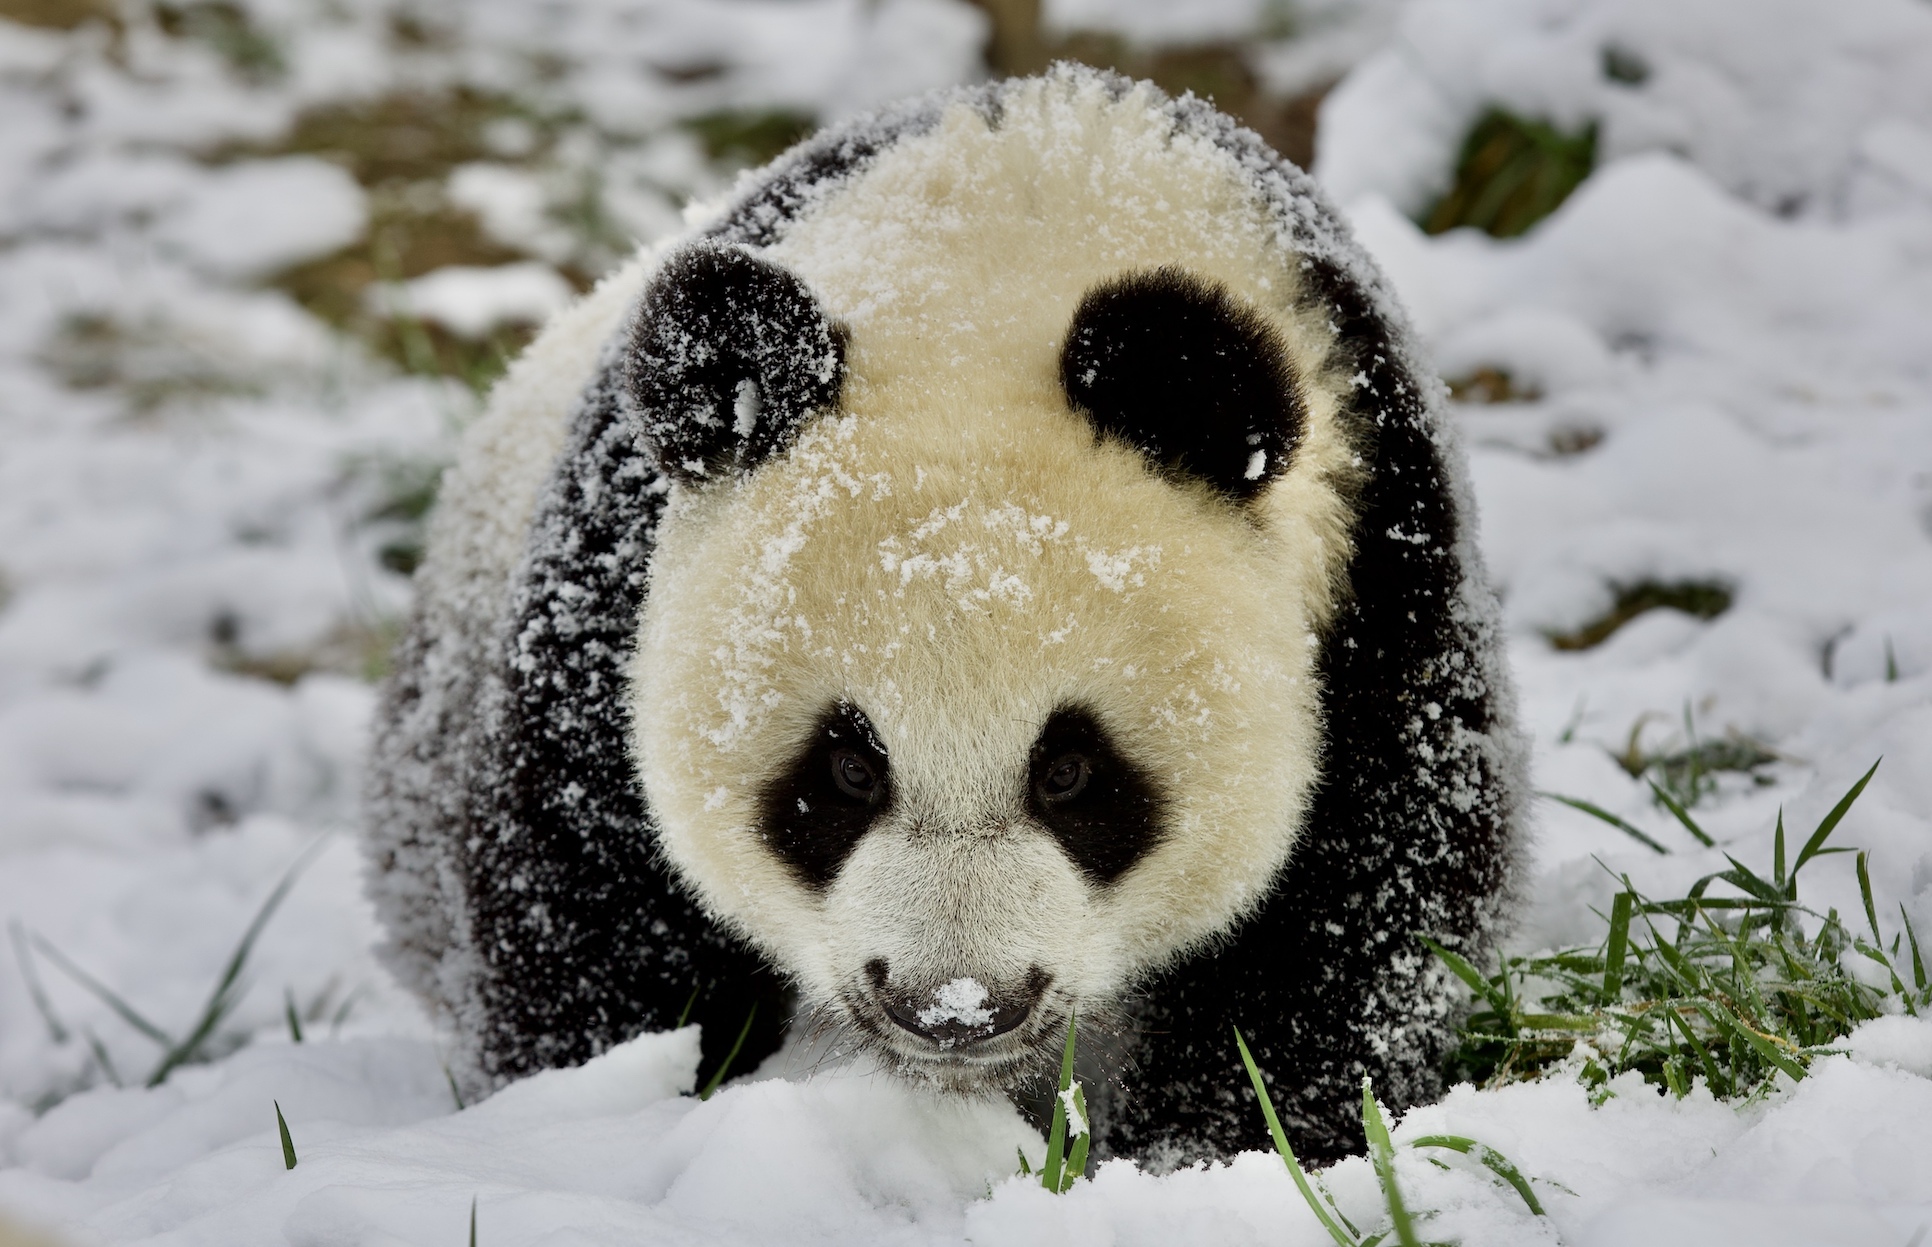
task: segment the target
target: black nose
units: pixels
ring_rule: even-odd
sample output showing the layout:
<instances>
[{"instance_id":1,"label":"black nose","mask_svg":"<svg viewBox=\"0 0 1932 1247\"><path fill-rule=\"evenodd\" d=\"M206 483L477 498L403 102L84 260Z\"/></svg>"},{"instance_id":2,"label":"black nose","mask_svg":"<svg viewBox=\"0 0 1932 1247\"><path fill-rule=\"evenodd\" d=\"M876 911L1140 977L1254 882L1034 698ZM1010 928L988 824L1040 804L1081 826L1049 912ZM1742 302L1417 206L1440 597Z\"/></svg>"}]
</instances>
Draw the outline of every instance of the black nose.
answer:
<instances>
[{"instance_id":1,"label":"black nose","mask_svg":"<svg viewBox=\"0 0 1932 1247\"><path fill-rule=\"evenodd\" d=\"M977 1043L1014 1030L1027 1019L1044 994L1052 976L1039 967L1033 967L1021 984L1003 987L966 974L937 985L917 988L891 984L888 963L876 958L865 965L878 1004L897 1026L947 1049Z\"/></svg>"}]
</instances>

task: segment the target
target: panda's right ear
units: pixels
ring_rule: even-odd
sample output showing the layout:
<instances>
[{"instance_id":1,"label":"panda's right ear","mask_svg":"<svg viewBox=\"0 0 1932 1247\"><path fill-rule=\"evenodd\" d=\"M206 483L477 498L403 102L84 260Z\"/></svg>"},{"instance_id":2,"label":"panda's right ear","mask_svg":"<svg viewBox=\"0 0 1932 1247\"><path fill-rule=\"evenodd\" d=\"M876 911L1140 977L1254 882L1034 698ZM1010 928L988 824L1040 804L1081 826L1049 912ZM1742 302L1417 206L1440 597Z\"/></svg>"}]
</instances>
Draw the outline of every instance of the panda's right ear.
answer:
<instances>
[{"instance_id":1,"label":"panda's right ear","mask_svg":"<svg viewBox=\"0 0 1932 1247\"><path fill-rule=\"evenodd\" d=\"M798 275L740 249L705 242L668 256L645 290L633 329L626 368L629 391L641 420L641 441L665 473L688 485L748 471L786 448L808 417L837 404L843 383L846 331L829 317Z\"/></svg>"}]
</instances>

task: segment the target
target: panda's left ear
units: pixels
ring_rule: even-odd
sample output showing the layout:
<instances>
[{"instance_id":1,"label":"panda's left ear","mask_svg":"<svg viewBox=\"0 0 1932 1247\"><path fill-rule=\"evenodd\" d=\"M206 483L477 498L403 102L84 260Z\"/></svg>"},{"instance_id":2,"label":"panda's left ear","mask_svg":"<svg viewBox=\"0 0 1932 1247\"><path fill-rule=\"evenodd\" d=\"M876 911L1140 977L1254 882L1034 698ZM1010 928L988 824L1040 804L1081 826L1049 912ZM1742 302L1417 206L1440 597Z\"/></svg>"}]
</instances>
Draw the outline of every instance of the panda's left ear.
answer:
<instances>
[{"instance_id":1,"label":"panda's left ear","mask_svg":"<svg viewBox=\"0 0 1932 1247\"><path fill-rule=\"evenodd\" d=\"M1088 420L1097 435L1116 437L1139 449L1158 470L1201 480L1236 503L1255 497L1286 470L1304 426L1303 406L1287 351L1271 324L1221 286L1168 266L1104 281L1086 292L1072 318L1061 354L1061 380L1070 404Z\"/></svg>"},{"instance_id":2,"label":"panda's left ear","mask_svg":"<svg viewBox=\"0 0 1932 1247\"><path fill-rule=\"evenodd\" d=\"M706 242L669 256L646 287L632 332L627 369L629 389L642 421L641 438L664 472L687 485L748 471L785 449L807 418L838 403L844 375L845 329L830 318L798 275L740 249Z\"/></svg>"}]
</instances>

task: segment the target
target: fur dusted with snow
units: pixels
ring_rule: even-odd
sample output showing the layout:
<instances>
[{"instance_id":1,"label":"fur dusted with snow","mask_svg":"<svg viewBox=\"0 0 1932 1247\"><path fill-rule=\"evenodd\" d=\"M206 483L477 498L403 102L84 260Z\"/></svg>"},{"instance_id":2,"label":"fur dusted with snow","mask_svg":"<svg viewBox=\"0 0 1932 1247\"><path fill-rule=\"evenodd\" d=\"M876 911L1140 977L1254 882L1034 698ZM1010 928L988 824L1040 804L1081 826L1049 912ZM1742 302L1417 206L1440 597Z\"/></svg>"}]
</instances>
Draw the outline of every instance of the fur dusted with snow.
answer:
<instances>
[{"instance_id":1,"label":"fur dusted with snow","mask_svg":"<svg viewBox=\"0 0 1932 1247\"><path fill-rule=\"evenodd\" d=\"M477 1088L589 1056L640 1031L700 1020L711 1069L744 1031L737 1072L777 1048L788 1009L831 1029L897 1073L956 1091L1021 1090L1051 1064L1071 1011L1103 1066L1093 1112L1103 1150L1164 1164L1266 1144L1232 1051L1231 1026L1246 1032L1305 1157L1345 1154L1363 1074L1396 1106L1434 1096L1455 996L1416 933L1480 954L1507 919L1519 864L1523 754L1460 457L1390 292L1306 177L1203 103L1064 66L1046 76L946 94L826 132L746 181L706 225L628 266L545 331L495 394L444 488L414 621L382 704L370 804L371 881L397 972L451 1024L464 1078Z\"/></svg>"}]
</instances>

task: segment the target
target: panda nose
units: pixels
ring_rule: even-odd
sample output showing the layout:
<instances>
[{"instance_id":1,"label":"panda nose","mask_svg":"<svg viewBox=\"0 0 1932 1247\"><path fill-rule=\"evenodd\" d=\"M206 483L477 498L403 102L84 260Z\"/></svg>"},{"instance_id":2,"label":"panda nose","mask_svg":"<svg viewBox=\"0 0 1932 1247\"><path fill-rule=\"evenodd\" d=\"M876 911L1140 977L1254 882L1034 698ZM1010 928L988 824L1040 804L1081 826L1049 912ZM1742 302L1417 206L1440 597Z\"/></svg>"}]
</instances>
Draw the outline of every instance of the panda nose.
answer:
<instances>
[{"instance_id":1,"label":"panda nose","mask_svg":"<svg viewBox=\"0 0 1932 1247\"><path fill-rule=\"evenodd\" d=\"M875 958L864 967L880 1007L895 1024L913 1034L936 1043L943 1050L985 1041L1018 1028L1030 1016L1052 979L1041 967L1033 967L1019 986L1006 990L990 987L974 976L964 975L924 989L891 986L888 962Z\"/></svg>"}]
</instances>

